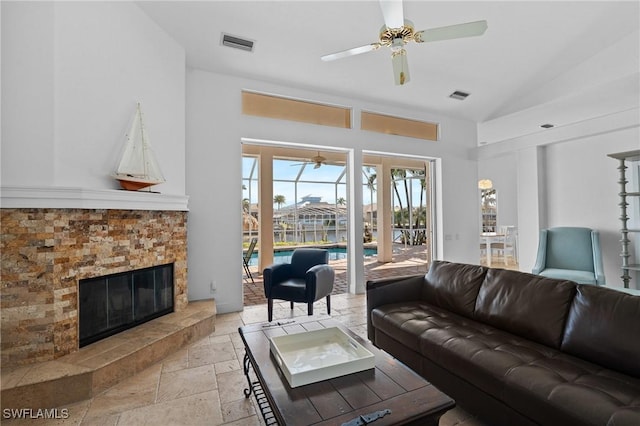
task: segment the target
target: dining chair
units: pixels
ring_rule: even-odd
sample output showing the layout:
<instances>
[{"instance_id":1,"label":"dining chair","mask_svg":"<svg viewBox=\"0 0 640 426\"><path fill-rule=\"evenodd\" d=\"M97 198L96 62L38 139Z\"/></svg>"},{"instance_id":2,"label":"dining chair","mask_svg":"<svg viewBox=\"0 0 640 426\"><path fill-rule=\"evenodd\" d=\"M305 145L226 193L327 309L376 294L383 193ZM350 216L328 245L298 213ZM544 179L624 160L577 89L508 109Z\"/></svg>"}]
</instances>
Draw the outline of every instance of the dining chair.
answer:
<instances>
[{"instance_id":1,"label":"dining chair","mask_svg":"<svg viewBox=\"0 0 640 426\"><path fill-rule=\"evenodd\" d=\"M490 244L491 251L497 251L498 257L502 258L503 262L507 265L512 261L516 264L518 263L517 252L517 228L514 226L502 226L500 229L500 238Z\"/></svg>"}]
</instances>

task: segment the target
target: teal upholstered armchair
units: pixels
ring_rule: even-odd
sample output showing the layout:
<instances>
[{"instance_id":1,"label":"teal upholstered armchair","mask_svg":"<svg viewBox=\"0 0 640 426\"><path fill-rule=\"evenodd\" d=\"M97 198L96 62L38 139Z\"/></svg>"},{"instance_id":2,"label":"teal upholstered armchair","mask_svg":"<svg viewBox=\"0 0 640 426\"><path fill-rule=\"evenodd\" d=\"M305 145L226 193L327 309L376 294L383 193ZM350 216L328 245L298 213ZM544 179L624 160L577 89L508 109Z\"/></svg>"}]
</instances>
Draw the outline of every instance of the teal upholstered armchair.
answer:
<instances>
[{"instance_id":1,"label":"teal upholstered armchair","mask_svg":"<svg viewBox=\"0 0 640 426\"><path fill-rule=\"evenodd\" d=\"M605 285L605 280L598 231L587 228L575 227L556 227L554 228L540 230L540 236L536 262L532 272L546 277L570 280L582 284Z\"/></svg>"}]
</instances>

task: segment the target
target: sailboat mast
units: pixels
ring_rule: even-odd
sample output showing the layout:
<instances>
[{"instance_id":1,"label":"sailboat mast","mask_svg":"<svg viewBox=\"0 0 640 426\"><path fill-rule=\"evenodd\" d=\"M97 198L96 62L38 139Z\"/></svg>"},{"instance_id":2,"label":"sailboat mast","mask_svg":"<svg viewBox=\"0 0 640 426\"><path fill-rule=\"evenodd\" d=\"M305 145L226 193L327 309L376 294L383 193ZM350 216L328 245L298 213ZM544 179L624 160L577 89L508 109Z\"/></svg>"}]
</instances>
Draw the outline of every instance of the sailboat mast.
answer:
<instances>
[{"instance_id":1,"label":"sailboat mast","mask_svg":"<svg viewBox=\"0 0 640 426\"><path fill-rule=\"evenodd\" d=\"M142 144L142 158L144 175L145 177L149 175L148 170L148 166L146 158L147 150L147 140L145 134L145 130L142 112L139 101L137 107L140 120L140 124Z\"/></svg>"}]
</instances>

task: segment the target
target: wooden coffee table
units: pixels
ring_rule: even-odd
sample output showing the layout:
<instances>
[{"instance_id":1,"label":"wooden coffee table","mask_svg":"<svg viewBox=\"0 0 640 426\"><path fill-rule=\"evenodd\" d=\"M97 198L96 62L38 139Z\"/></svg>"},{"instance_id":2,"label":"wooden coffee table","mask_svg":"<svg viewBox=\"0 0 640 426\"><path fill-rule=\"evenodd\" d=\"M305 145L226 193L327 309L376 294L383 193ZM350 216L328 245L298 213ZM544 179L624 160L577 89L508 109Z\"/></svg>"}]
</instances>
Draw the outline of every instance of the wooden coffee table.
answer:
<instances>
[{"instance_id":1,"label":"wooden coffee table","mask_svg":"<svg viewBox=\"0 0 640 426\"><path fill-rule=\"evenodd\" d=\"M437 425L441 415L455 406L455 402L420 376L385 352L376 348L368 341L361 338L328 316L313 316L240 327L239 332L245 345L244 370L249 386L244 392L247 399L253 393L267 425L346 425L351 426L371 424L375 426L394 425ZM271 354L269 337L338 326L375 355L375 368L356 373L298 387L291 388ZM359 417L369 415L376 417L377 412L383 415L371 422ZM249 374L252 368L258 380L252 380Z\"/></svg>"}]
</instances>

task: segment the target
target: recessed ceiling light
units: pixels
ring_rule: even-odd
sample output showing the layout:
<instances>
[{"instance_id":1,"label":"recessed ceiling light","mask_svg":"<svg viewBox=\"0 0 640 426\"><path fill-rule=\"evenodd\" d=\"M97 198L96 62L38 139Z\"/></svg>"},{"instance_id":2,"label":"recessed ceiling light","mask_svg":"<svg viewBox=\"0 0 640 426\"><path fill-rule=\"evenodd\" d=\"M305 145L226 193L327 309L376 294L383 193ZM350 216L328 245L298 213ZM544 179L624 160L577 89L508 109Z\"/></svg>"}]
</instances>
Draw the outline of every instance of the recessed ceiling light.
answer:
<instances>
[{"instance_id":1,"label":"recessed ceiling light","mask_svg":"<svg viewBox=\"0 0 640 426\"><path fill-rule=\"evenodd\" d=\"M449 97L454 99L461 100L465 100L470 94L465 92L459 91L455 91L449 95Z\"/></svg>"},{"instance_id":2,"label":"recessed ceiling light","mask_svg":"<svg viewBox=\"0 0 640 426\"><path fill-rule=\"evenodd\" d=\"M252 52L254 44L254 41L223 33L222 32L221 40L221 44L225 46L247 51Z\"/></svg>"},{"instance_id":3,"label":"recessed ceiling light","mask_svg":"<svg viewBox=\"0 0 640 426\"><path fill-rule=\"evenodd\" d=\"M552 124L546 123L548 124L544 124L540 125L541 128L545 128L546 129L555 127L554 126L554 124Z\"/></svg>"}]
</instances>

